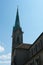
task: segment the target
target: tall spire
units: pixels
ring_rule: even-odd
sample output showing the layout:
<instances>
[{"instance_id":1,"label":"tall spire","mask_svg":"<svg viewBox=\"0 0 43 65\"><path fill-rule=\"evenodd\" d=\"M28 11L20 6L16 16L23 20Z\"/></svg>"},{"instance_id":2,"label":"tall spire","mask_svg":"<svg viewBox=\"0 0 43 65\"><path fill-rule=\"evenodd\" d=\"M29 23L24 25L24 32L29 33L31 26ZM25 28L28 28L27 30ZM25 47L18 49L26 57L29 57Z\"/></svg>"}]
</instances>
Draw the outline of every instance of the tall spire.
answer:
<instances>
[{"instance_id":1,"label":"tall spire","mask_svg":"<svg viewBox=\"0 0 43 65\"><path fill-rule=\"evenodd\" d=\"M18 8L17 7L17 12L16 16L15 27L18 27L16 28L20 27L20 23L19 18Z\"/></svg>"}]
</instances>

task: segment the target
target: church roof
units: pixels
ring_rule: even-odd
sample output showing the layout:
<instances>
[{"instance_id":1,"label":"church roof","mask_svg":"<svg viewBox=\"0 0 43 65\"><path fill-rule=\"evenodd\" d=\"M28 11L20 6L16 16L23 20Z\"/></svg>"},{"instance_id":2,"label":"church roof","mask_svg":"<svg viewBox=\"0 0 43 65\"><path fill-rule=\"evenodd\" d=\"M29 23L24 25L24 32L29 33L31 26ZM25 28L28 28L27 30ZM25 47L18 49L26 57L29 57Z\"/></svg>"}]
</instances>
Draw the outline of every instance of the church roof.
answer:
<instances>
[{"instance_id":1,"label":"church roof","mask_svg":"<svg viewBox=\"0 0 43 65\"><path fill-rule=\"evenodd\" d=\"M39 39L42 40L43 40L41 37L42 35L43 37L43 31L40 35L34 42L31 46L30 48L34 45L38 43L36 43Z\"/></svg>"},{"instance_id":2,"label":"church roof","mask_svg":"<svg viewBox=\"0 0 43 65\"><path fill-rule=\"evenodd\" d=\"M15 48L19 49L30 49L28 48L32 45L30 44L25 44L23 43L21 44Z\"/></svg>"}]
</instances>

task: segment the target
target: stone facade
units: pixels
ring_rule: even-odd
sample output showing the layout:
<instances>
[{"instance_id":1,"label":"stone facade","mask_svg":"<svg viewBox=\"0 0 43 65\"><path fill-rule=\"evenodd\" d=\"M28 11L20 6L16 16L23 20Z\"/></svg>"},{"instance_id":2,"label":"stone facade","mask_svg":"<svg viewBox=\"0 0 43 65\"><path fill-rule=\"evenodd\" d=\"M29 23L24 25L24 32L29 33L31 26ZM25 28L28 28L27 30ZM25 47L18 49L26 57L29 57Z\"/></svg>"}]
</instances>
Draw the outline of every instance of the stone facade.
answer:
<instances>
[{"instance_id":1,"label":"stone facade","mask_svg":"<svg viewBox=\"0 0 43 65\"><path fill-rule=\"evenodd\" d=\"M38 38L32 45L29 49L28 52L29 50L29 57L27 58L29 58L26 64L24 65L43 65L43 32Z\"/></svg>"},{"instance_id":2,"label":"stone facade","mask_svg":"<svg viewBox=\"0 0 43 65\"><path fill-rule=\"evenodd\" d=\"M22 27L21 29L19 18L18 10L17 8L17 13L15 22L15 26L13 27L12 40L12 52L11 61L11 65L43 65L43 31L41 34L36 40L33 44L27 44L23 43L23 36Z\"/></svg>"}]
</instances>

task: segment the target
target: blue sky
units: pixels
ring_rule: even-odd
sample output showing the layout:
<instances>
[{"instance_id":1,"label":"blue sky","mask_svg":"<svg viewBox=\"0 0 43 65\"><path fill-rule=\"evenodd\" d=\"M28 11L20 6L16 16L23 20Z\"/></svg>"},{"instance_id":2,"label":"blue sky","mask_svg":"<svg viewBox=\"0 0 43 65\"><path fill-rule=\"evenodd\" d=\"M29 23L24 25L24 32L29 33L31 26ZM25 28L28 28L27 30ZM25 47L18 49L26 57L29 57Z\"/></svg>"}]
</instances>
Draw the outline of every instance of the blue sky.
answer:
<instances>
[{"instance_id":1,"label":"blue sky","mask_svg":"<svg viewBox=\"0 0 43 65\"><path fill-rule=\"evenodd\" d=\"M23 38L23 42L28 43L33 43L37 38L43 31L43 0L0 0L0 65L10 65L11 56L11 52L12 40L12 36L11 38L12 34L12 32L13 26L15 25L15 21L17 9L18 6L19 14L20 22L22 29L24 33Z\"/></svg>"}]
</instances>

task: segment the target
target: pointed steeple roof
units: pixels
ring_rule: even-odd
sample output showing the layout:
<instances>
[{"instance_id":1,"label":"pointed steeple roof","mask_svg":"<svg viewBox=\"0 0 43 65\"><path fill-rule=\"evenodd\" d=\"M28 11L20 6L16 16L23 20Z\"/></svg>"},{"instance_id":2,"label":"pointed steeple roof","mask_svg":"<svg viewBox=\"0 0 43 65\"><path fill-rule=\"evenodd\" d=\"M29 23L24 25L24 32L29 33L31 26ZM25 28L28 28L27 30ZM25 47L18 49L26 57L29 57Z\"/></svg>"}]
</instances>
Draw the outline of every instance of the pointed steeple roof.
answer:
<instances>
[{"instance_id":1,"label":"pointed steeple roof","mask_svg":"<svg viewBox=\"0 0 43 65\"><path fill-rule=\"evenodd\" d=\"M15 27L20 27L20 23L19 18L18 8L17 7L17 11L15 23Z\"/></svg>"},{"instance_id":2,"label":"pointed steeple roof","mask_svg":"<svg viewBox=\"0 0 43 65\"><path fill-rule=\"evenodd\" d=\"M17 9L16 18L15 22L15 26L13 27L13 31L15 31L19 29L22 33L22 27L21 29L19 17L18 8Z\"/></svg>"}]
</instances>

